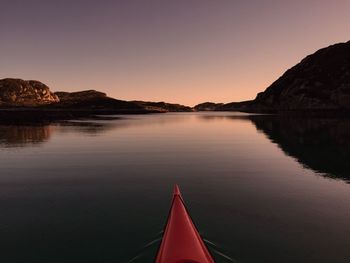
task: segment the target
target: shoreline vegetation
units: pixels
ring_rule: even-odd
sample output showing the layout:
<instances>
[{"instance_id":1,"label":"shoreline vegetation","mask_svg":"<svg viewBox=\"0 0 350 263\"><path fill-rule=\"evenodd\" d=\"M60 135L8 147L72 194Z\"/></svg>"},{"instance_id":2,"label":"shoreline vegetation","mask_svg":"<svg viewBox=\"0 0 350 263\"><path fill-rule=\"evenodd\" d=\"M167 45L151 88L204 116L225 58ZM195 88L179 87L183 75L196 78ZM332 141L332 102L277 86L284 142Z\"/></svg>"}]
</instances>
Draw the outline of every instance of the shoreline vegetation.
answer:
<instances>
[{"instance_id":1,"label":"shoreline vegetation","mask_svg":"<svg viewBox=\"0 0 350 263\"><path fill-rule=\"evenodd\" d=\"M249 101L225 103L204 102L193 107L163 102L125 101L108 97L105 93L93 90L89 90L77 92L52 92L49 87L38 81L7 78L0 80L0 121L10 122L15 121L44 121L63 120L81 118L93 118L97 115L140 114L174 112L211 111L234 111L252 113L260 113L305 116L350 116L350 41L345 43L339 43L319 50L305 58L299 63L285 72L282 76L270 85L265 91L258 93L255 99Z\"/></svg>"}]
</instances>

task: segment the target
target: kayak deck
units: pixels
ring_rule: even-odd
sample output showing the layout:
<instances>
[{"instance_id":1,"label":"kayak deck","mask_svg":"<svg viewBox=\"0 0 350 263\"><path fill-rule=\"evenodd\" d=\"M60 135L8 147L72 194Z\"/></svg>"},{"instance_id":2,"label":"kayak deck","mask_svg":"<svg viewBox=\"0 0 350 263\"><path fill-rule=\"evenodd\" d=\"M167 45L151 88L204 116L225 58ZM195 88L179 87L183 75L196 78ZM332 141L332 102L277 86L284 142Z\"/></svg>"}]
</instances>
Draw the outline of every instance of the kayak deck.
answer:
<instances>
[{"instance_id":1,"label":"kayak deck","mask_svg":"<svg viewBox=\"0 0 350 263\"><path fill-rule=\"evenodd\" d=\"M186 209L178 186L175 184L171 208L162 240L156 259L156 263L213 263L215 262L212 257L199 234Z\"/></svg>"}]
</instances>

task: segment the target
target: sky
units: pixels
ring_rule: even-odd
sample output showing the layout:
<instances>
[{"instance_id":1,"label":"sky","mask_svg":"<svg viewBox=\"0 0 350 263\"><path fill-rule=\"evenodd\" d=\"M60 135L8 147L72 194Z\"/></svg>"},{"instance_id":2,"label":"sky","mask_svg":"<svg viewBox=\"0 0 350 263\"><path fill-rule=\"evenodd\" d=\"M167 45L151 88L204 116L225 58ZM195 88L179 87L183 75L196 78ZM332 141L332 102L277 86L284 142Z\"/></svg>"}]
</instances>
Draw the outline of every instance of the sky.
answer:
<instances>
[{"instance_id":1,"label":"sky","mask_svg":"<svg viewBox=\"0 0 350 263\"><path fill-rule=\"evenodd\" d=\"M111 97L127 100L165 101L184 104L192 106L204 101L228 102L252 99L267 87L287 70L306 56L321 48L336 43L350 40L350 0L295 0L291 1L269 0L116 0L62 0L58 1L42 0L0 0L0 78L8 77L39 80L48 85L52 91L73 91L93 89L105 92Z\"/></svg>"}]
</instances>

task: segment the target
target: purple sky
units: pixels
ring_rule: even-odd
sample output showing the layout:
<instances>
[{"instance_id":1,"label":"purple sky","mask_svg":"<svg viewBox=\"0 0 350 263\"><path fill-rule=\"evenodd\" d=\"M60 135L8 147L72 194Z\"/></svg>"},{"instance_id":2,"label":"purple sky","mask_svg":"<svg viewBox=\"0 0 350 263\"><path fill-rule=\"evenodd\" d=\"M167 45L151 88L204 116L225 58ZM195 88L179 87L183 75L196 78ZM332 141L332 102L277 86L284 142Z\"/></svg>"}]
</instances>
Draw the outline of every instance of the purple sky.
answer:
<instances>
[{"instance_id":1,"label":"purple sky","mask_svg":"<svg viewBox=\"0 0 350 263\"><path fill-rule=\"evenodd\" d=\"M65 90L70 91L93 89L103 91L116 98L129 100L134 99L175 102L192 105L205 101L228 102L254 98L256 93L263 90L289 68L298 62L305 56L321 48L331 44L350 40L350 1L300 0L289 1L255 0L156 0L93 1L87 0L71 1L0 0L1 7L0 24L0 78L11 77L40 80L50 86L53 91Z\"/></svg>"}]
</instances>

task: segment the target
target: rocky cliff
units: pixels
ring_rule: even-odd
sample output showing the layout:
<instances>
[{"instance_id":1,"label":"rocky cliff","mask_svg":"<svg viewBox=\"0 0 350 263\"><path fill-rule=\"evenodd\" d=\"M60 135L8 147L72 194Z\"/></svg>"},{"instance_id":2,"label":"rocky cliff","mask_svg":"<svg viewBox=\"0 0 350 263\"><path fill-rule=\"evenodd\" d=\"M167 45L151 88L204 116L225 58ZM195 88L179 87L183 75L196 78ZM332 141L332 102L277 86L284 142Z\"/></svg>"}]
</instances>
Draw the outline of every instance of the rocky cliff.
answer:
<instances>
[{"instance_id":1,"label":"rocky cliff","mask_svg":"<svg viewBox=\"0 0 350 263\"><path fill-rule=\"evenodd\" d=\"M336 44L322 49L303 59L300 63L288 70L277 80L263 92L259 93L253 102L256 107L278 110L305 110L350 109L350 40L349 42Z\"/></svg>"},{"instance_id":2,"label":"rocky cliff","mask_svg":"<svg viewBox=\"0 0 350 263\"><path fill-rule=\"evenodd\" d=\"M59 102L58 96L51 92L48 86L38 81L30 80L27 81L19 79L14 79L9 78L5 79L0 79L0 106L32 106L45 105Z\"/></svg>"},{"instance_id":3,"label":"rocky cliff","mask_svg":"<svg viewBox=\"0 0 350 263\"><path fill-rule=\"evenodd\" d=\"M349 42L336 44L319 50L313 54L306 57L299 63L285 72L282 76L270 85L265 91L258 93L255 99L250 101L228 103L214 109L217 110L226 110L252 112L278 112L282 113L291 112L320 112L324 113L333 112L346 112L350 111L350 40Z\"/></svg>"}]
</instances>

